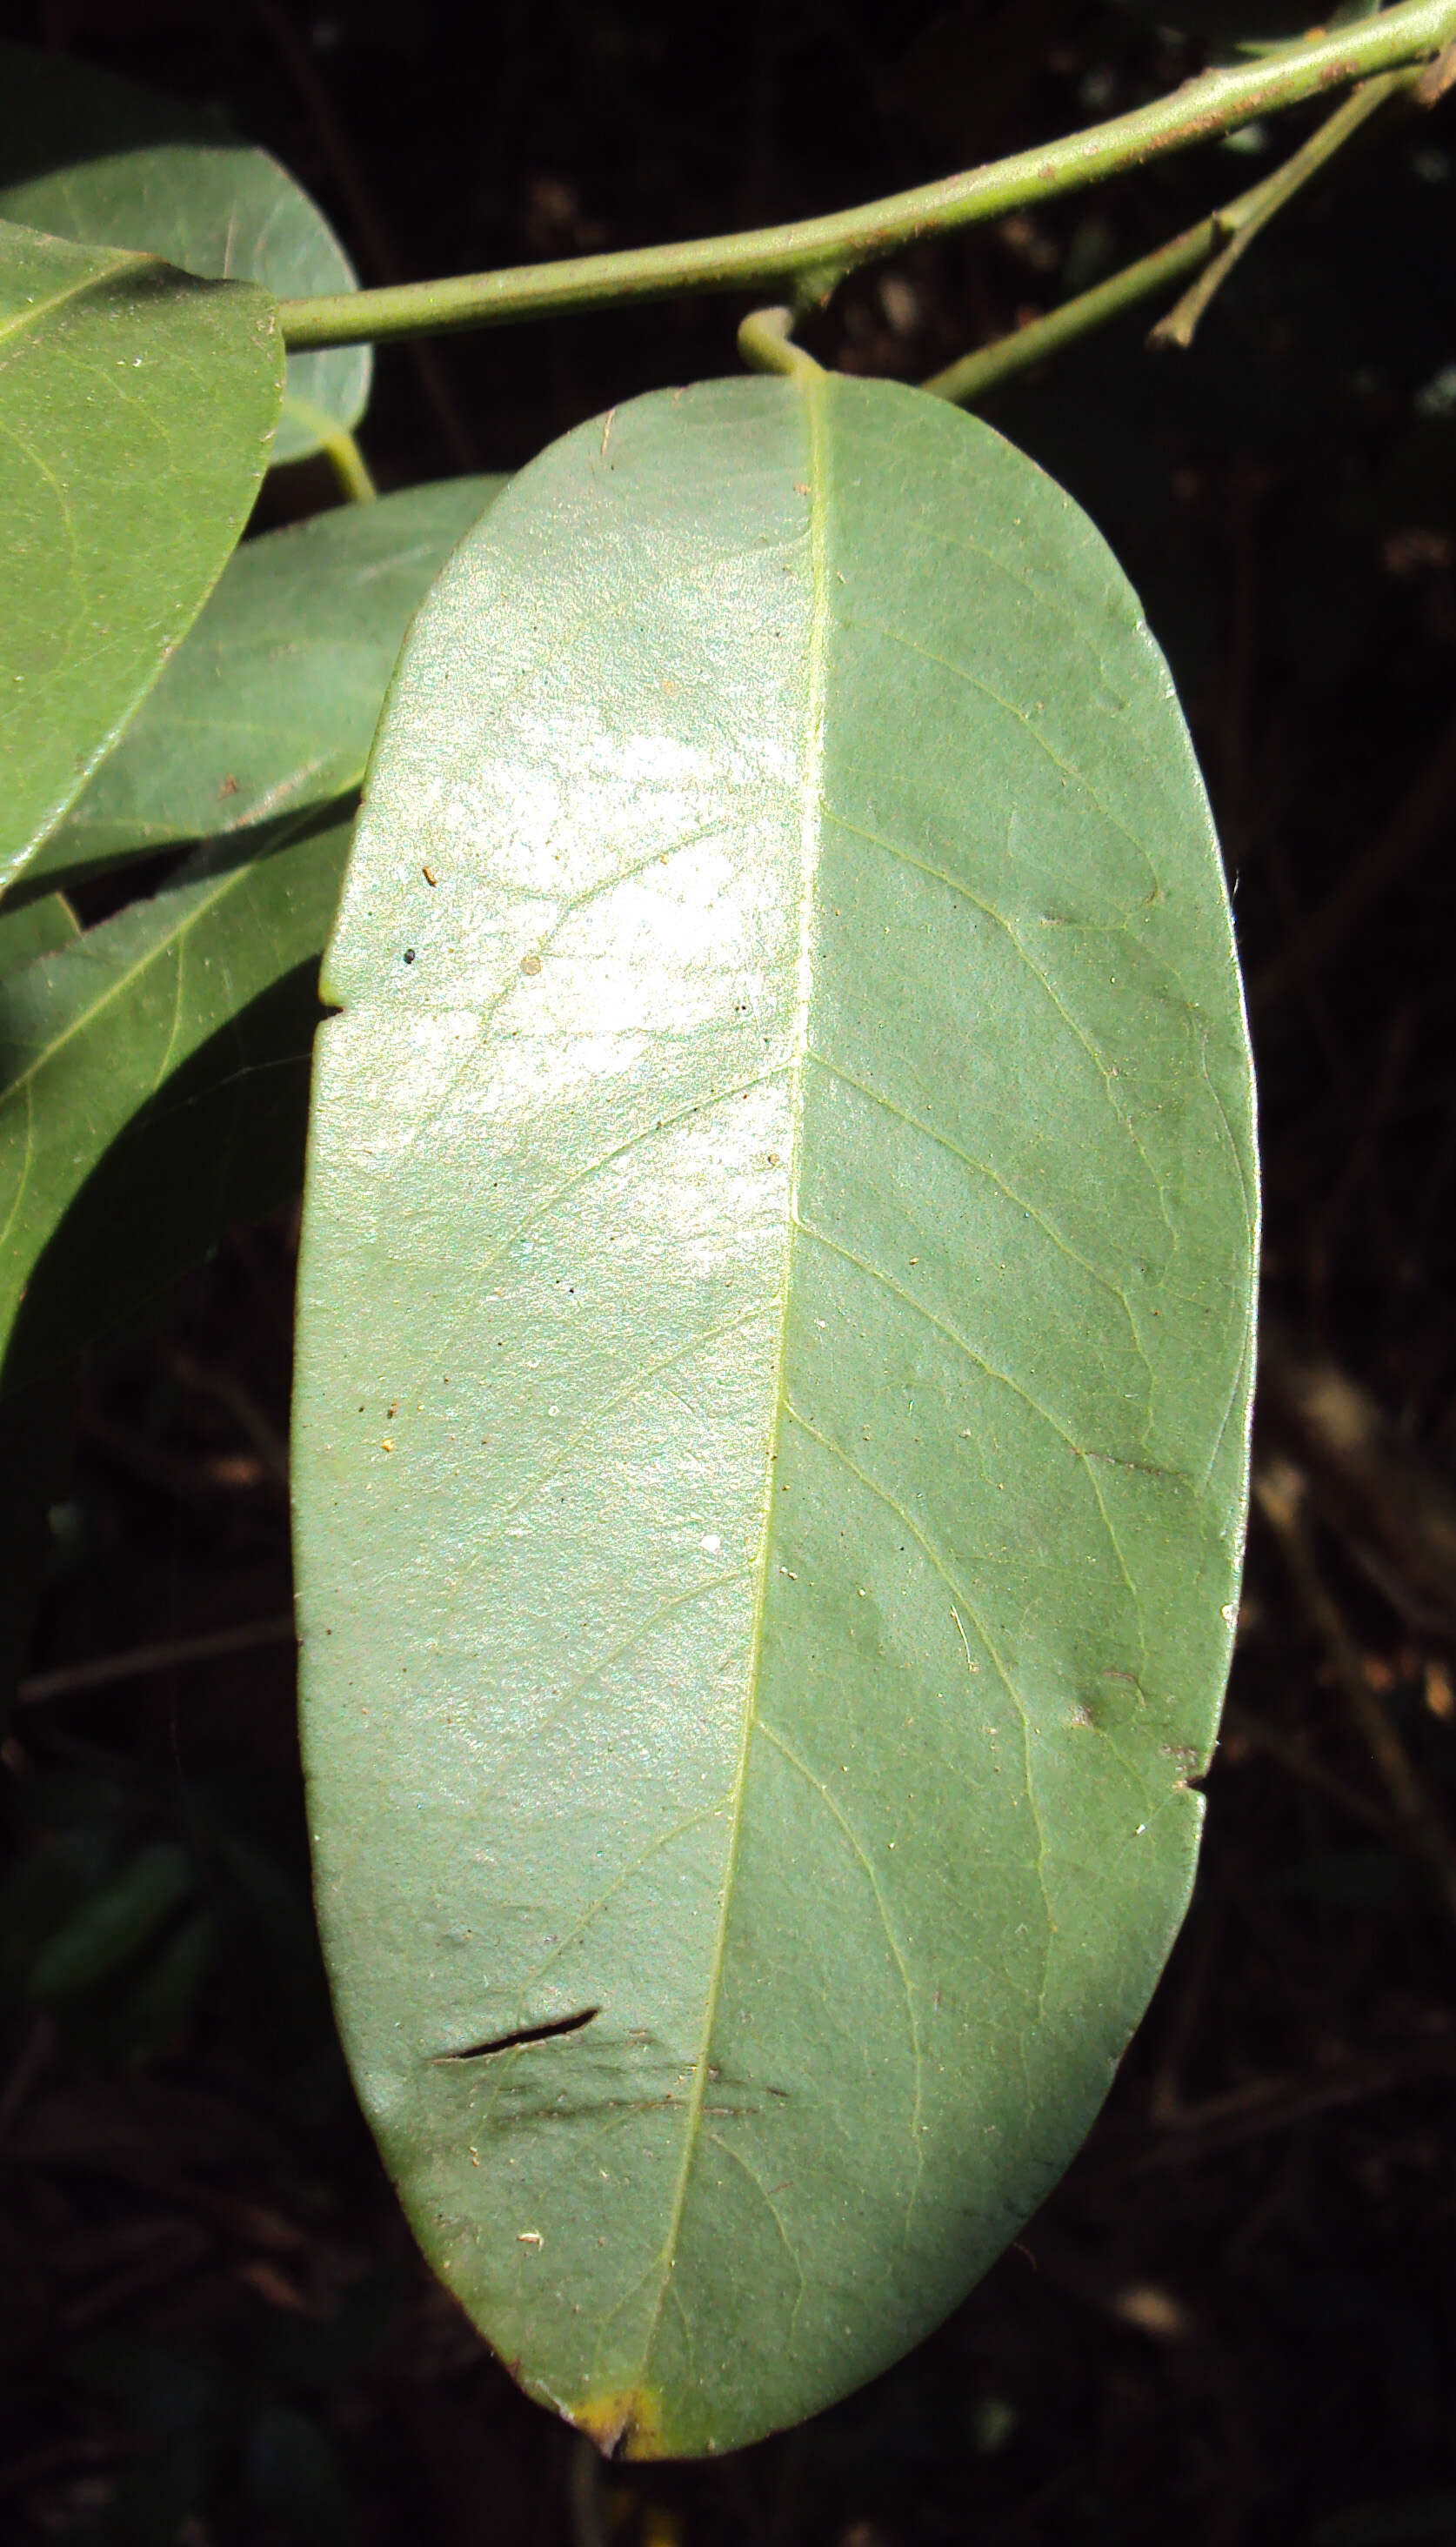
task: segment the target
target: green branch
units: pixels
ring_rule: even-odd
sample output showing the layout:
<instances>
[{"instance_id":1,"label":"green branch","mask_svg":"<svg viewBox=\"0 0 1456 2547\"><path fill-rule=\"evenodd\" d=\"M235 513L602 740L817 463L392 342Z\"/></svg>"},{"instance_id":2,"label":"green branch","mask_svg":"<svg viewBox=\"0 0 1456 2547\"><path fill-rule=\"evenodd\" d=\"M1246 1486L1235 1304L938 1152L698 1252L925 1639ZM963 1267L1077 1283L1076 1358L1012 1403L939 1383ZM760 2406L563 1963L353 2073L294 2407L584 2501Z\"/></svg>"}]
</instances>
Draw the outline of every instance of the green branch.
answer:
<instances>
[{"instance_id":1,"label":"green branch","mask_svg":"<svg viewBox=\"0 0 1456 2547\"><path fill-rule=\"evenodd\" d=\"M967 405L993 388L1196 273L1200 281L1154 331L1152 341L1187 346L1207 305L1233 265L1268 220L1306 184L1393 93L1408 88L1419 74L1410 69L1364 83L1275 171L1189 229L1038 319L967 355L921 384L928 393Z\"/></svg>"},{"instance_id":2,"label":"green branch","mask_svg":"<svg viewBox=\"0 0 1456 2547\"><path fill-rule=\"evenodd\" d=\"M1204 313L1231 271L1270 220L1320 172L1353 134L1391 97L1419 74L1391 72L1359 86L1261 188L1228 206L1218 220L1226 243L1191 287L1151 332L1150 342L1188 350Z\"/></svg>"},{"instance_id":3,"label":"green branch","mask_svg":"<svg viewBox=\"0 0 1456 2547\"><path fill-rule=\"evenodd\" d=\"M857 265L893 252L925 233L975 223L1076 190L1349 83L1430 60L1456 39L1456 0L1403 0L1372 18L1237 69L1211 72L1139 110L989 165L836 215L712 238L542 263L478 275L281 303L281 318L289 350L439 332L633 300L799 283L821 297Z\"/></svg>"}]
</instances>

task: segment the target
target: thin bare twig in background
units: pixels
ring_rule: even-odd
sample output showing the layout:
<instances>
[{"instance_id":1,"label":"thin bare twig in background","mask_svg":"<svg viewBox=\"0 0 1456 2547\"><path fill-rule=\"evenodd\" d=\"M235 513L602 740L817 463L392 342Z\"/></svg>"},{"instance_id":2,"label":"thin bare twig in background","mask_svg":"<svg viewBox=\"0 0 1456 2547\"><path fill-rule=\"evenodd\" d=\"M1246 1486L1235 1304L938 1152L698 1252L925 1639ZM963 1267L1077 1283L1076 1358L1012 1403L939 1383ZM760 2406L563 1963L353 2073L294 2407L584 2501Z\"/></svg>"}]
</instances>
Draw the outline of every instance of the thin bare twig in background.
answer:
<instances>
[{"instance_id":1,"label":"thin bare twig in background","mask_svg":"<svg viewBox=\"0 0 1456 2547\"><path fill-rule=\"evenodd\" d=\"M1403 798L1389 826L1363 856L1356 859L1311 919L1291 932L1283 948L1253 976L1249 989L1249 1010L1256 1018L1266 1013L1297 987L1305 983L1335 954L1372 904L1396 882L1406 867L1420 855L1448 818L1456 813L1456 721L1452 719L1434 752Z\"/></svg>"},{"instance_id":2,"label":"thin bare twig in background","mask_svg":"<svg viewBox=\"0 0 1456 2547\"><path fill-rule=\"evenodd\" d=\"M1265 1312L1259 1361L1259 1398L1264 1438L1295 1463L1320 1514L1399 1616L1417 1633L1456 1643L1456 1495L1447 1472L1416 1444L1400 1435L1375 1399L1331 1361L1301 1349L1274 1314Z\"/></svg>"},{"instance_id":3,"label":"thin bare twig in background","mask_svg":"<svg viewBox=\"0 0 1456 2547\"><path fill-rule=\"evenodd\" d=\"M1078 2169L1098 2181L1131 2178L1166 2169L1187 2167L1245 2143L1292 2130L1326 2112L1390 2094L1424 2078L1449 2077L1456 2069L1456 2045L1445 2039L1422 2044L1406 2054L1360 2056L1304 2076L1261 2079L1183 2108L1152 2134L1145 2127L1135 2139L1121 2140L1110 2130L1092 2143Z\"/></svg>"},{"instance_id":4,"label":"thin bare twig in background","mask_svg":"<svg viewBox=\"0 0 1456 2547\"><path fill-rule=\"evenodd\" d=\"M374 279L390 285L410 280L407 268L372 197L359 164L308 50L279 0L254 0L257 12L277 46L310 120L317 141L349 214ZM463 472L478 471L481 456L457 398L444 359L435 343L412 339L409 351L418 382L454 467Z\"/></svg>"},{"instance_id":5,"label":"thin bare twig in background","mask_svg":"<svg viewBox=\"0 0 1456 2547\"><path fill-rule=\"evenodd\" d=\"M1291 1779L1317 1793L1387 1841L1393 1837L1390 1813L1374 1799L1335 1772L1302 1742L1269 1723L1249 1710L1228 1708L1224 1716L1224 1741L1235 1737L1284 1770Z\"/></svg>"},{"instance_id":6,"label":"thin bare twig in background","mask_svg":"<svg viewBox=\"0 0 1456 2547\"><path fill-rule=\"evenodd\" d=\"M221 1659L260 1647L293 1642L296 1631L291 1612L224 1629L138 1646L113 1655L33 1675L19 1682L16 1695L21 1704L34 1704L172 1669Z\"/></svg>"},{"instance_id":7,"label":"thin bare twig in background","mask_svg":"<svg viewBox=\"0 0 1456 2547\"><path fill-rule=\"evenodd\" d=\"M173 1347L168 1357L173 1370L184 1385L196 1394L211 1400L231 1415L274 1479L287 1488L289 1481L288 1445L243 1383L225 1369L210 1367L181 1345Z\"/></svg>"},{"instance_id":8,"label":"thin bare twig in background","mask_svg":"<svg viewBox=\"0 0 1456 2547\"><path fill-rule=\"evenodd\" d=\"M1425 1876L1434 1896L1456 1926L1456 1850L1438 1807L1419 1777L1365 1668L1362 1656L1321 1573L1309 1524L1305 1480L1291 1462L1279 1456L1266 1463L1255 1478L1256 1500L1281 1551L1296 1598L1322 1646L1356 1729L1368 1747L1388 1795L1397 1837Z\"/></svg>"}]
</instances>

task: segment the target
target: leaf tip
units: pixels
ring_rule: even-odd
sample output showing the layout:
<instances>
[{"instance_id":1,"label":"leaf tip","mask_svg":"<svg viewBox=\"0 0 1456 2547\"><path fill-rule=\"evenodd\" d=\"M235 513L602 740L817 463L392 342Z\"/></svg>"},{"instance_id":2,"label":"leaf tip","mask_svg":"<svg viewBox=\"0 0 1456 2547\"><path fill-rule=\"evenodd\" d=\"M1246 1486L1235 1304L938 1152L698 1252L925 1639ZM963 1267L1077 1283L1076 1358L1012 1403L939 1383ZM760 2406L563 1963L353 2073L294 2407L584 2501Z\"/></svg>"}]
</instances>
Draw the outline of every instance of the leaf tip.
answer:
<instances>
[{"instance_id":1,"label":"leaf tip","mask_svg":"<svg viewBox=\"0 0 1456 2547\"><path fill-rule=\"evenodd\" d=\"M664 2456L660 2401L650 2389L639 2387L591 2395L567 2412L567 2419L593 2441L605 2458L649 2459Z\"/></svg>"}]
</instances>

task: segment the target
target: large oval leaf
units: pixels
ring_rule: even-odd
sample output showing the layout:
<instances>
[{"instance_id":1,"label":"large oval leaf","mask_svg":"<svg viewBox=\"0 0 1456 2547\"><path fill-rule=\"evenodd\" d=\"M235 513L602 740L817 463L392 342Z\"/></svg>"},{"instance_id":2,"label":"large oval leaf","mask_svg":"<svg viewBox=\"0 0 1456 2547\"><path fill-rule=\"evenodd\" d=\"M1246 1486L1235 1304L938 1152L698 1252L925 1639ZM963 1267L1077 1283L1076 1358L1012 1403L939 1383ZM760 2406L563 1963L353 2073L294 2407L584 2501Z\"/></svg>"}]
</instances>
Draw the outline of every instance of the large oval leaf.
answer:
<instances>
[{"instance_id":1,"label":"large oval leaf","mask_svg":"<svg viewBox=\"0 0 1456 2547\"><path fill-rule=\"evenodd\" d=\"M0 220L0 515L7 529L0 556L0 884L8 883L82 787L198 613L243 527L268 461L282 386L283 356L273 301L249 286L203 282L122 249L81 247Z\"/></svg>"},{"instance_id":2,"label":"large oval leaf","mask_svg":"<svg viewBox=\"0 0 1456 2547\"><path fill-rule=\"evenodd\" d=\"M233 553L206 609L125 736L27 870L27 889L57 876L72 878L180 840L197 839L337 797L360 784L385 690L410 619L452 550L505 482L488 476L439 482L366 504L348 505L247 542Z\"/></svg>"},{"instance_id":3,"label":"large oval leaf","mask_svg":"<svg viewBox=\"0 0 1456 2547\"><path fill-rule=\"evenodd\" d=\"M328 221L295 179L267 151L225 138L203 117L120 78L58 55L9 44L0 46L0 216L63 237L144 250L203 278L240 278L262 284L278 299L351 291L358 279ZM296 354L288 359L285 400L272 455L275 464L302 458L319 449L318 417L349 428L359 420L368 401L373 358L368 346Z\"/></svg>"},{"instance_id":4,"label":"large oval leaf","mask_svg":"<svg viewBox=\"0 0 1456 2547\"><path fill-rule=\"evenodd\" d=\"M417 619L385 712L325 982L343 1011L318 1040L301 1285L296 1459L305 1736L320 1916L358 2088L425 2249L533 2393L634 2454L721 2450L809 2413L889 2362L954 2303L1059 2174L1094 2114L1183 1913L1230 1637L1243 1505L1255 1208L1248 1059L1217 847L1166 671L1110 554L1064 493L987 428L906 389L820 377L653 395L557 444L501 496Z\"/></svg>"}]
</instances>

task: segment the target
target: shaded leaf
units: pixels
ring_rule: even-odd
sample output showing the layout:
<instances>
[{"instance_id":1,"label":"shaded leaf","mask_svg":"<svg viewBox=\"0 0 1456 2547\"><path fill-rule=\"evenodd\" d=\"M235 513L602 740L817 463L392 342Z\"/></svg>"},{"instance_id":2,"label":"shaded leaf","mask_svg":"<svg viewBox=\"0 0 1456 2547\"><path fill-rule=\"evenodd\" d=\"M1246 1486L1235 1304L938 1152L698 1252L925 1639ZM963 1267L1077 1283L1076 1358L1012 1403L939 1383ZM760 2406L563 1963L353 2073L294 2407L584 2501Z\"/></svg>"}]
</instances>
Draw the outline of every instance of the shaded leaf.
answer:
<instances>
[{"instance_id":1,"label":"shaded leaf","mask_svg":"<svg viewBox=\"0 0 1456 2547\"><path fill-rule=\"evenodd\" d=\"M211 845L186 864L166 888L0 984L0 1384L8 1391L50 1369L140 1307L211 1251L231 1220L260 1216L289 1198L300 1180L309 1049L315 1021L317 959L332 916L349 835L348 823L308 832L280 825Z\"/></svg>"},{"instance_id":2,"label":"shaded leaf","mask_svg":"<svg viewBox=\"0 0 1456 2547\"><path fill-rule=\"evenodd\" d=\"M1064 492L987 428L904 388L822 376L649 395L567 437L522 474L457 554L413 627L385 714L324 983L344 1011L319 1036L300 1284L294 1484L317 1906L355 2081L426 2252L534 2394L637 2456L728 2449L816 2409L895 2359L956 2301L1059 2176L1096 2110L1184 1912L1232 1630L1244 1500L1255 1198L1248 1056L1225 892L1205 800L1165 668L1111 554Z\"/></svg>"},{"instance_id":3,"label":"shaded leaf","mask_svg":"<svg viewBox=\"0 0 1456 2547\"><path fill-rule=\"evenodd\" d=\"M27 1791L17 1819L31 1825L31 1843L17 1855L0 1889L0 1988L8 1997L24 1990L33 1964L89 1899L110 1884L126 1852L127 1789L111 1775L56 1777L42 1775Z\"/></svg>"},{"instance_id":4,"label":"shaded leaf","mask_svg":"<svg viewBox=\"0 0 1456 2547\"><path fill-rule=\"evenodd\" d=\"M0 509L8 529L0 560L0 887L10 881L124 727L200 609L243 527L265 469L280 397L282 353L272 301L251 287L201 282L154 261L110 248L82 248L0 220Z\"/></svg>"},{"instance_id":5,"label":"shaded leaf","mask_svg":"<svg viewBox=\"0 0 1456 2547\"><path fill-rule=\"evenodd\" d=\"M213 1908L203 1905L163 1940L114 2013L115 2031L129 2063L134 2066L171 2048L185 2028L200 1991L215 1960L219 1924Z\"/></svg>"},{"instance_id":6,"label":"shaded leaf","mask_svg":"<svg viewBox=\"0 0 1456 2547\"><path fill-rule=\"evenodd\" d=\"M0 1398L0 1730L7 1721L28 1651L51 1548L50 1511L66 1493L71 1473L75 1413L74 1375L63 1368Z\"/></svg>"},{"instance_id":7,"label":"shaded leaf","mask_svg":"<svg viewBox=\"0 0 1456 2547\"><path fill-rule=\"evenodd\" d=\"M244 2463L245 2480L250 2497L280 2521L286 2530L313 2539L343 2536L348 2530L348 2503L336 2455L326 2434L313 2417L275 2402L262 2408L254 2417L247 2439Z\"/></svg>"},{"instance_id":8,"label":"shaded leaf","mask_svg":"<svg viewBox=\"0 0 1456 2547\"><path fill-rule=\"evenodd\" d=\"M1447 2540L1456 2534L1456 2493L1430 2491L1357 2504L1318 2524L1311 2534L1314 2547L1412 2547L1413 2541Z\"/></svg>"},{"instance_id":9,"label":"shaded leaf","mask_svg":"<svg viewBox=\"0 0 1456 2547\"><path fill-rule=\"evenodd\" d=\"M107 758L73 811L30 865L27 886L57 874L69 877L181 840L196 839L340 796L360 783L388 679L410 619L449 554L504 481L478 478L449 481L333 511L246 542L230 559L211 601L117 749Z\"/></svg>"},{"instance_id":10,"label":"shaded leaf","mask_svg":"<svg viewBox=\"0 0 1456 2547\"><path fill-rule=\"evenodd\" d=\"M79 934L79 925L69 904L60 892L46 892L18 907L0 910L0 977L43 955L57 951Z\"/></svg>"},{"instance_id":11,"label":"shaded leaf","mask_svg":"<svg viewBox=\"0 0 1456 2547\"><path fill-rule=\"evenodd\" d=\"M142 250L198 276L251 280L281 299L353 290L358 279L324 216L292 176L266 151L230 139L207 118L94 67L19 44L0 44L0 216L66 238ZM274 464L304 458L319 448L320 434L302 410L312 408L345 428L357 423L368 401L373 358L368 346L297 354L288 359L284 408L272 454Z\"/></svg>"},{"instance_id":12,"label":"shaded leaf","mask_svg":"<svg viewBox=\"0 0 1456 2547\"><path fill-rule=\"evenodd\" d=\"M40 2003L64 2002L109 1977L153 1938L195 1888L196 1877L190 1853L176 1841L157 1841L137 1850L114 1881L80 1909L43 1948L29 1974L27 1996Z\"/></svg>"}]
</instances>

